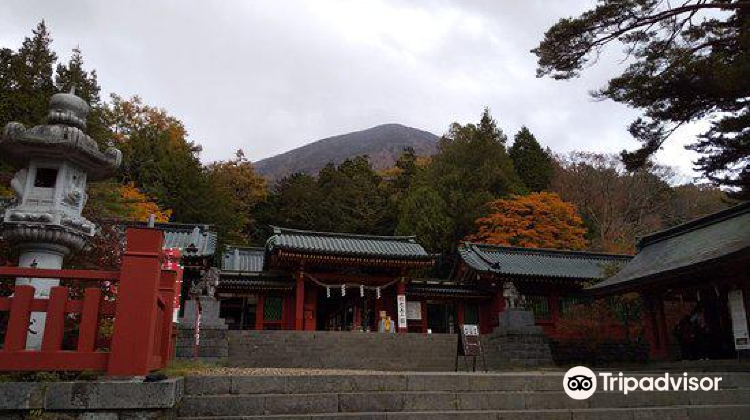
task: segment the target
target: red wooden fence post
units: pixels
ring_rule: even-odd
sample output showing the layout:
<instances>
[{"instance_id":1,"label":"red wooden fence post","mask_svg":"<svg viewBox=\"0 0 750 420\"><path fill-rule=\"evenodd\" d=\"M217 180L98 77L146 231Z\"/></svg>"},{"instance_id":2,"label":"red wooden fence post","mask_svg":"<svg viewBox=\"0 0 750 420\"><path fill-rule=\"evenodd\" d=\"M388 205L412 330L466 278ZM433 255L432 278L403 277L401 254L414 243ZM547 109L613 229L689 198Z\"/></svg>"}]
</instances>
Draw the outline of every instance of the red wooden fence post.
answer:
<instances>
[{"instance_id":1,"label":"red wooden fence post","mask_svg":"<svg viewBox=\"0 0 750 420\"><path fill-rule=\"evenodd\" d=\"M77 349L80 352L94 352L98 335L99 325L99 311L102 298L102 291L98 288L85 288L84 297L82 307L82 314L79 329Z\"/></svg>"},{"instance_id":2,"label":"red wooden fence post","mask_svg":"<svg viewBox=\"0 0 750 420\"><path fill-rule=\"evenodd\" d=\"M149 372L153 354L154 339L157 329L156 323L158 291L161 272L161 260L163 241L163 234L159 229L131 228L126 231L126 249L123 256L117 301L112 345L108 369L108 374L122 376L144 375Z\"/></svg>"},{"instance_id":3,"label":"red wooden fence post","mask_svg":"<svg viewBox=\"0 0 750 420\"><path fill-rule=\"evenodd\" d=\"M5 351L25 350L26 346L27 334L28 334L32 303L35 289L33 286L25 285L15 286L10 313L10 317L7 328L4 346Z\"/></svg>"},{"instance_id":4,"label":"red wooden fence post","mask_svg":"<svg viewBox=\"0 0 750 420\"><path fill-rule=\"evenodd\" d=\"M48 352L55 351L60 351L64 332L65 310L68 298L68 288L61 286L53 286L51 290L47 312L45 327L41 349Z\"/></svg>"}]
</instances>

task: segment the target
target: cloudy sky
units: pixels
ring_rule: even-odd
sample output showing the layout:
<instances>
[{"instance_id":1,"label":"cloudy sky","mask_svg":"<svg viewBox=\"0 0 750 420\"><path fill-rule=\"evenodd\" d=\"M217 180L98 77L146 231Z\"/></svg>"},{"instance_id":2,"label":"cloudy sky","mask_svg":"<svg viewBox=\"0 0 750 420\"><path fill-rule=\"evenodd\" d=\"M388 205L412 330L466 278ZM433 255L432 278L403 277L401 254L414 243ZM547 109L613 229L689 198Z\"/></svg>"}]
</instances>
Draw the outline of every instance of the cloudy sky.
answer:
<instances>
[{"instance_id":1,"label":"cloudy sky","mask_svg":"<svg viewBox=\"0 0 750 420\"><path fill-rule=\"evenodd\" d=\"M327 0L165 1L3 0L0 4L0 47L17 48L39 20L45 19L52 33L54 49L65 60L76 45L81 47L88 68L96 68L103 91L127 95L139 94L146 103L163 107L186 123L192 139L202 145L204 162L231 157L234 149L241 148L255 161L328 136L359 130L385 123L400 123L443 135L451 122L476 122L484 106L488 106L509 136L526 124L542 143L557 152L580 150L612 152L637 146L625 129L637 113L613 102L595 102L587 95L622 68L619 51L613 49L579 79L566 82L535 78L535 56L528 51L536 46L547 28L561 17L576 15L592 6L594 0L503 0L347 1ZM698 133L697 127L687 127L657 157L689 176L695 155L682 147Z\"/></svg>"}]
</instances>

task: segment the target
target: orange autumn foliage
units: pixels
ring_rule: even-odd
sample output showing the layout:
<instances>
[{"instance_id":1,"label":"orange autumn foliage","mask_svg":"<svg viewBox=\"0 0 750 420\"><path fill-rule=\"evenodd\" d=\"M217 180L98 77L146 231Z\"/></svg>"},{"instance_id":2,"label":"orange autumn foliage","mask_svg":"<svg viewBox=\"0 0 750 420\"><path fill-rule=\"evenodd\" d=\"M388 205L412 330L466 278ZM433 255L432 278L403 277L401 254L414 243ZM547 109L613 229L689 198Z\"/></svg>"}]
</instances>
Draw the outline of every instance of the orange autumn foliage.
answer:
<instances>
[{"instance_id":1,"label":"orange autumn foliage","mask_svg":"<svg viewBox=\"0 0 750 420\"><path fill-rule=\"evenodd\" d=\"M161 209L158 204L153 202L132 183L124 184L120 189L120 193L123 200L127 205L131 218L138 221L148 221L150 215L154 213L156 222L168 222L172 214L172 210L166 209Z\"/></svg>"},{"instance_id":2,"label":"orange autumn foliage","mask_svg":"<svg viewBox=\"0 0 750 420\"><path fill-rule=\"evenodd\" d=\"M490 215L476 219L477 233L469 237L469 241L491 244L522 247L579 250L585 249L587 243L585 237L586 231L582 219L577 213L575 206L561 200L557 194L546 192L539 192L524 196L514 195L507 199L499 199L489 203Z\"/></svg>"}]
</instances>

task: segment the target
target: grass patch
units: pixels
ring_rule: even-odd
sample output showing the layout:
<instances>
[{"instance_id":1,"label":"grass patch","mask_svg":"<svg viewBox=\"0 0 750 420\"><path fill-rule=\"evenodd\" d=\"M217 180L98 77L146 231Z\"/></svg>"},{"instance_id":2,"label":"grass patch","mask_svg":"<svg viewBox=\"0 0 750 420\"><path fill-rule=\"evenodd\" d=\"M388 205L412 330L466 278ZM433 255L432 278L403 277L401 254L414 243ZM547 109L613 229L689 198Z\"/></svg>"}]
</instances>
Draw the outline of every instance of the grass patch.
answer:
<instances>
[{"instance_id":1,"label":"grass patch","mask_svg":"<svg viewBox=\"0 0 750 420\"><path fill-rule=\"evenodd\" d=\"M209 363L198 360L189 360L172 360L166 368L160 371L162 373L169 377L194 375L214 368L221 367L221 365L213 363Z\"/></svg>"}]
</instances>

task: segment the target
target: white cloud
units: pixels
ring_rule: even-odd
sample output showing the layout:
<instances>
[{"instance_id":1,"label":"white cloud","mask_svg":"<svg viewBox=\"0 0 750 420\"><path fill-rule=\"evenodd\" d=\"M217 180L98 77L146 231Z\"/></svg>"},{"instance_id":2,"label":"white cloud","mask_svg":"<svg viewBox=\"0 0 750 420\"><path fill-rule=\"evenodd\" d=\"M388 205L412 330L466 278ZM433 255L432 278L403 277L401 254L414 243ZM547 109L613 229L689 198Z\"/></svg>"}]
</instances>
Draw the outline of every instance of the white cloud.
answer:
<instances>
[{"instance_id":1,"label":"white cloud","mask_svg":"<svg viewBox=\"0 0 750 420\"><path fill-rule=\"evenodd\" d=\"M231 157L234 149L242 147L253 160L279 153L317 139L394 121L442 134L454 120L463 123L476 120L484 106L489 106L509 137L523 125L528 125L541 142L559 152L578 149L614 152L637 146L625 129L636 113L613 102L593 102L586 92L600 86L619 69L615 50L579 79L567 82L535 78L535 57L528 51L537 45L545 30L560 17L578 14L592 4L587 1L467 1L428 0L411 2L319 0L205 2L193 0L107 2L72 0L66 2L10 0L0 5L0 46L16 48L41 18L48 20L56 50L66 59L71 49L80 44L88 67L97 69L103 89L123 95L140 94L146 102L163 107L186 123L192 139L204 145L204 161ZM689 173L694 154L682 148L698 131L686 128L659 155L659 160Z\"/></svg>"}]
</instances>

